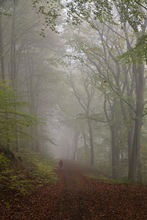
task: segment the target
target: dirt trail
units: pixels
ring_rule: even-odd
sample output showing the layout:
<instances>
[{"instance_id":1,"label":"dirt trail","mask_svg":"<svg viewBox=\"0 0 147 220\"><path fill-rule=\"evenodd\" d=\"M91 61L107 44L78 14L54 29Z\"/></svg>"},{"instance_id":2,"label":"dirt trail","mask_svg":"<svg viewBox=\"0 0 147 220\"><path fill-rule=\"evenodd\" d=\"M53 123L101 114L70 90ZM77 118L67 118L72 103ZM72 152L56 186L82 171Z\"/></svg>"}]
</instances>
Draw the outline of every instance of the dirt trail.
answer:
<instances>
[{"instance_id":1,"label":"dirt trail","mask_svg":"<svg viewBox=\"0 0 147 220\"><path fill-rule=\"evenodd\" d=\"M87 178L84 174L88 171L82 167L66 162L64 168L61 172L57 171L57 173L59 180L57 184L53 186L45 186L39 189L32 194L22 199L15 200L14 204L8 209L4 208L0 212L0 220L65 220L133 220L147 220L147 187L132 186L112 184L108 184Z\"/></svg>"}]
</instances>

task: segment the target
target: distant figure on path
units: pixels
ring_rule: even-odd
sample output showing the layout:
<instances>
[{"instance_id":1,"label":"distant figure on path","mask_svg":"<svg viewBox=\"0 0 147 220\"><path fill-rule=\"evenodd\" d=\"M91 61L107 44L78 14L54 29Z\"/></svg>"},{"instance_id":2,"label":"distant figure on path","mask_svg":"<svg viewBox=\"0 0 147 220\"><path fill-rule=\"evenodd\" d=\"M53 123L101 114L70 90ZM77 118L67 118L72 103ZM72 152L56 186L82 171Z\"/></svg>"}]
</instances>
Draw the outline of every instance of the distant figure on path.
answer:
<instances>
[{"instance_id":1,"label":"distant figure on path","mask_svg":"<svg viewBox=\"0 0 147 220\"><path fill-rule=\"evenodd\" d=\"M62 170L63 170L63 160L60 160L59 163L59 169Z\"/></svg>"}]
</instances>

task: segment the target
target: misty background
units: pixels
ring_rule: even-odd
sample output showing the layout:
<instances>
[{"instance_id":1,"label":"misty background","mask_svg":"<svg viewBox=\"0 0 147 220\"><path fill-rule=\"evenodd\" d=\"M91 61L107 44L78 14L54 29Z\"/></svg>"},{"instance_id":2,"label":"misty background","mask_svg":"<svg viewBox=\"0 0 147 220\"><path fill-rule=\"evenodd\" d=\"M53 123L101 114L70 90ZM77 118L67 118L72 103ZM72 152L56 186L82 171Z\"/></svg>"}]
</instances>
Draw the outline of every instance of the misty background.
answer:
<instances>
[{"instance_id":1,"label":"misty background","mask_svg":"<svg viewBox=\"0 0 147 220\"><path fill-rule=\"evenodd\" d=\"M147 121L146 117L147 109L146 105L147 101L147 91L146 87L147 69L146 62L141 61L134 54L134 60L120 58L120 56L135 46L138 39L146 34L146 24L147 18L145 9L141 7L141 12L143 15L139 22L133 23L127 21L122 25L120 21L120 8L114 5L113 12L114 22L102 22L91 18L89 23L85 20L80 24L74 25L66 20L67 10L59 8L61 16L56 19L56 27L50 27L51 21L46 19L39 4L34 6L30 0L24 0L12 1L6 0L0 2L0 64L0 89L7 92L0 94L2 98L1 105L0 145L6 147L10 147L13 152L19 154L23 148L28 147L35 151L40 152L44 155L50 155L56 159L67 159L76 161L99 170L106 175L111 175L114 179L127 177L131 180L147 181ZM56 8L56 1L51 6ZM44 7L49 6L44 1Z\"/></svg>"}]
</instances>

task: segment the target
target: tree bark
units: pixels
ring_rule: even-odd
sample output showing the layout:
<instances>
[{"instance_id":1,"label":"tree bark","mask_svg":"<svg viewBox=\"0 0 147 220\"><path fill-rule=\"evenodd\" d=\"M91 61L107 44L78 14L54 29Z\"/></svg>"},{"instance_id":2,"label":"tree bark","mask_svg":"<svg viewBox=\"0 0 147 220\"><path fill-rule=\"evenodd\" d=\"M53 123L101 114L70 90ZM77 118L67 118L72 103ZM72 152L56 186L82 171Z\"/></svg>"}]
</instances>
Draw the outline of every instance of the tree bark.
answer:
<instances>
[{"instance_id":1,"label":"tree bark","mask_svg":"<svg viewBox=\"0 0 147 220\"><path fill-rule=\"evenodd\" d=\"M129 166L129 171L128 176L129 180L135 182L138 180L137 173L139 159L140 153L141 135L142 118L144 106L144 64L140 64L139 66L135 68L134 74L135 74L136 92L136 112L135 123L133 139L132 149L130 161Z\"/></svg>"},{"instance_id":2,"label":"tree bark","mask_svg":"<svg viewBox=\"0 0 147 220\"><path fill-rule=\"evenodd\" d=\"M85 153L85 163L88 164L89 164L89 157L88 146L86 140L86 135L84 131L82 133L84 145Z\"/></svg>"},{"instance_id":3,"label":"tree bark","mask_svg":"<svg viewBox=\"0 0 147 220\"><path fill-rule=\"evenodd\" d=\"M79 130L75 128L74 135L73 146L74 144L73 155L73 160L75 161L77 158L77 152L78 146L79 134Z\"/></svg>"},{"instance_id":4,"label":"tree bark","mask_svg":"<svg viewBox=\"0 0 147 220\"><path fill-rule=\"evenodd\" d=\"M16 89L16 34L15 25L16 11L16 7L15 2L14 0L13 6L13 10L12 25L11 40L11 66L10 79L12 80L12 84L15 91Z\"/></svg>"},{"instance_id":5,"label":"tree bark","mask_svg":"<svg viewBox=\"0 0 147 220\"><path fill-rule=\"evenodd\" d=\"M93 136L91 122L92 121L88 118L87 120L89 132L90 147L90 153L91 151L90 158L90 166L93 167L94 167L94 151Z\"/></svg>"},{"instance_id":6,"label":"tree bark","mask_svg":"<svg viewBox=\"0 0 147 220\"><path fill-rule=\"evenodd\" d=\"M119 154L117 142L116 138L116 134L115 127L114 129L111 125L111 135L112 151L112 177L113 179L117 179L119 175Z\"/></svg>"},{"instance_id":7,"label":"tree bark","mask_svg":"<svg viewBox=\"0 0 147 220\"><path fill-rule=\"evenodd\" d=\"M3 41L2 26L2 17L0 14L0 56L1 70L1 79L4 80L5 80L5 67L4 60L3 45Z\"/></svg>"},{"instance_id":8,"label":"tree bark","mask_svg":"<svg viewBox=\"0 0 147 220\"><path fill-rule=\"evenodd\" d=\"M11 64L10 74L10 78L15 94L17 91L17 84L16 79L17 81L16 72L16 2L17 1L13 0L13 8L12 23L11 40L11 60L10 64ZM16 141L15 151L17 152L19 149L19 140L20 142L18 135L18 127L16 122L15 126L14 131L15 129L14 134ZM14 108L15 112L17 111L16 100L12 100L14 101L13 105L14 103ZM15 119L17 119L17 114L14 115Z\"/></svg>"}]
</instances>

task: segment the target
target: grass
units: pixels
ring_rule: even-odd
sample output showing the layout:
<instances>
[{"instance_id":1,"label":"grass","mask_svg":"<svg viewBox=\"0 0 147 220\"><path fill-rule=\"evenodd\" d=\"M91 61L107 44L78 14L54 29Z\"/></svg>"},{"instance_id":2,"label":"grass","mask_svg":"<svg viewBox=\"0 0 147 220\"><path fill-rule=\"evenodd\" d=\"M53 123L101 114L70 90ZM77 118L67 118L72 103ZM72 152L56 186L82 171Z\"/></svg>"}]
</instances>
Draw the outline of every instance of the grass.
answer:
<instances>
[{"instance_id":1,"label":"grass","mask_svg":"<svg viewBox=\"0 0 147 220\"><path fill-rule=\"evenodd\" d=\"M101 182L111 184L126 184L131 185L132 183L126 178L119 179L115 179L109 178L101 175L97 175L89 174L91 175L87 175L85 176L91 179L94 179Z\"/></svg>"}]
</instances>

